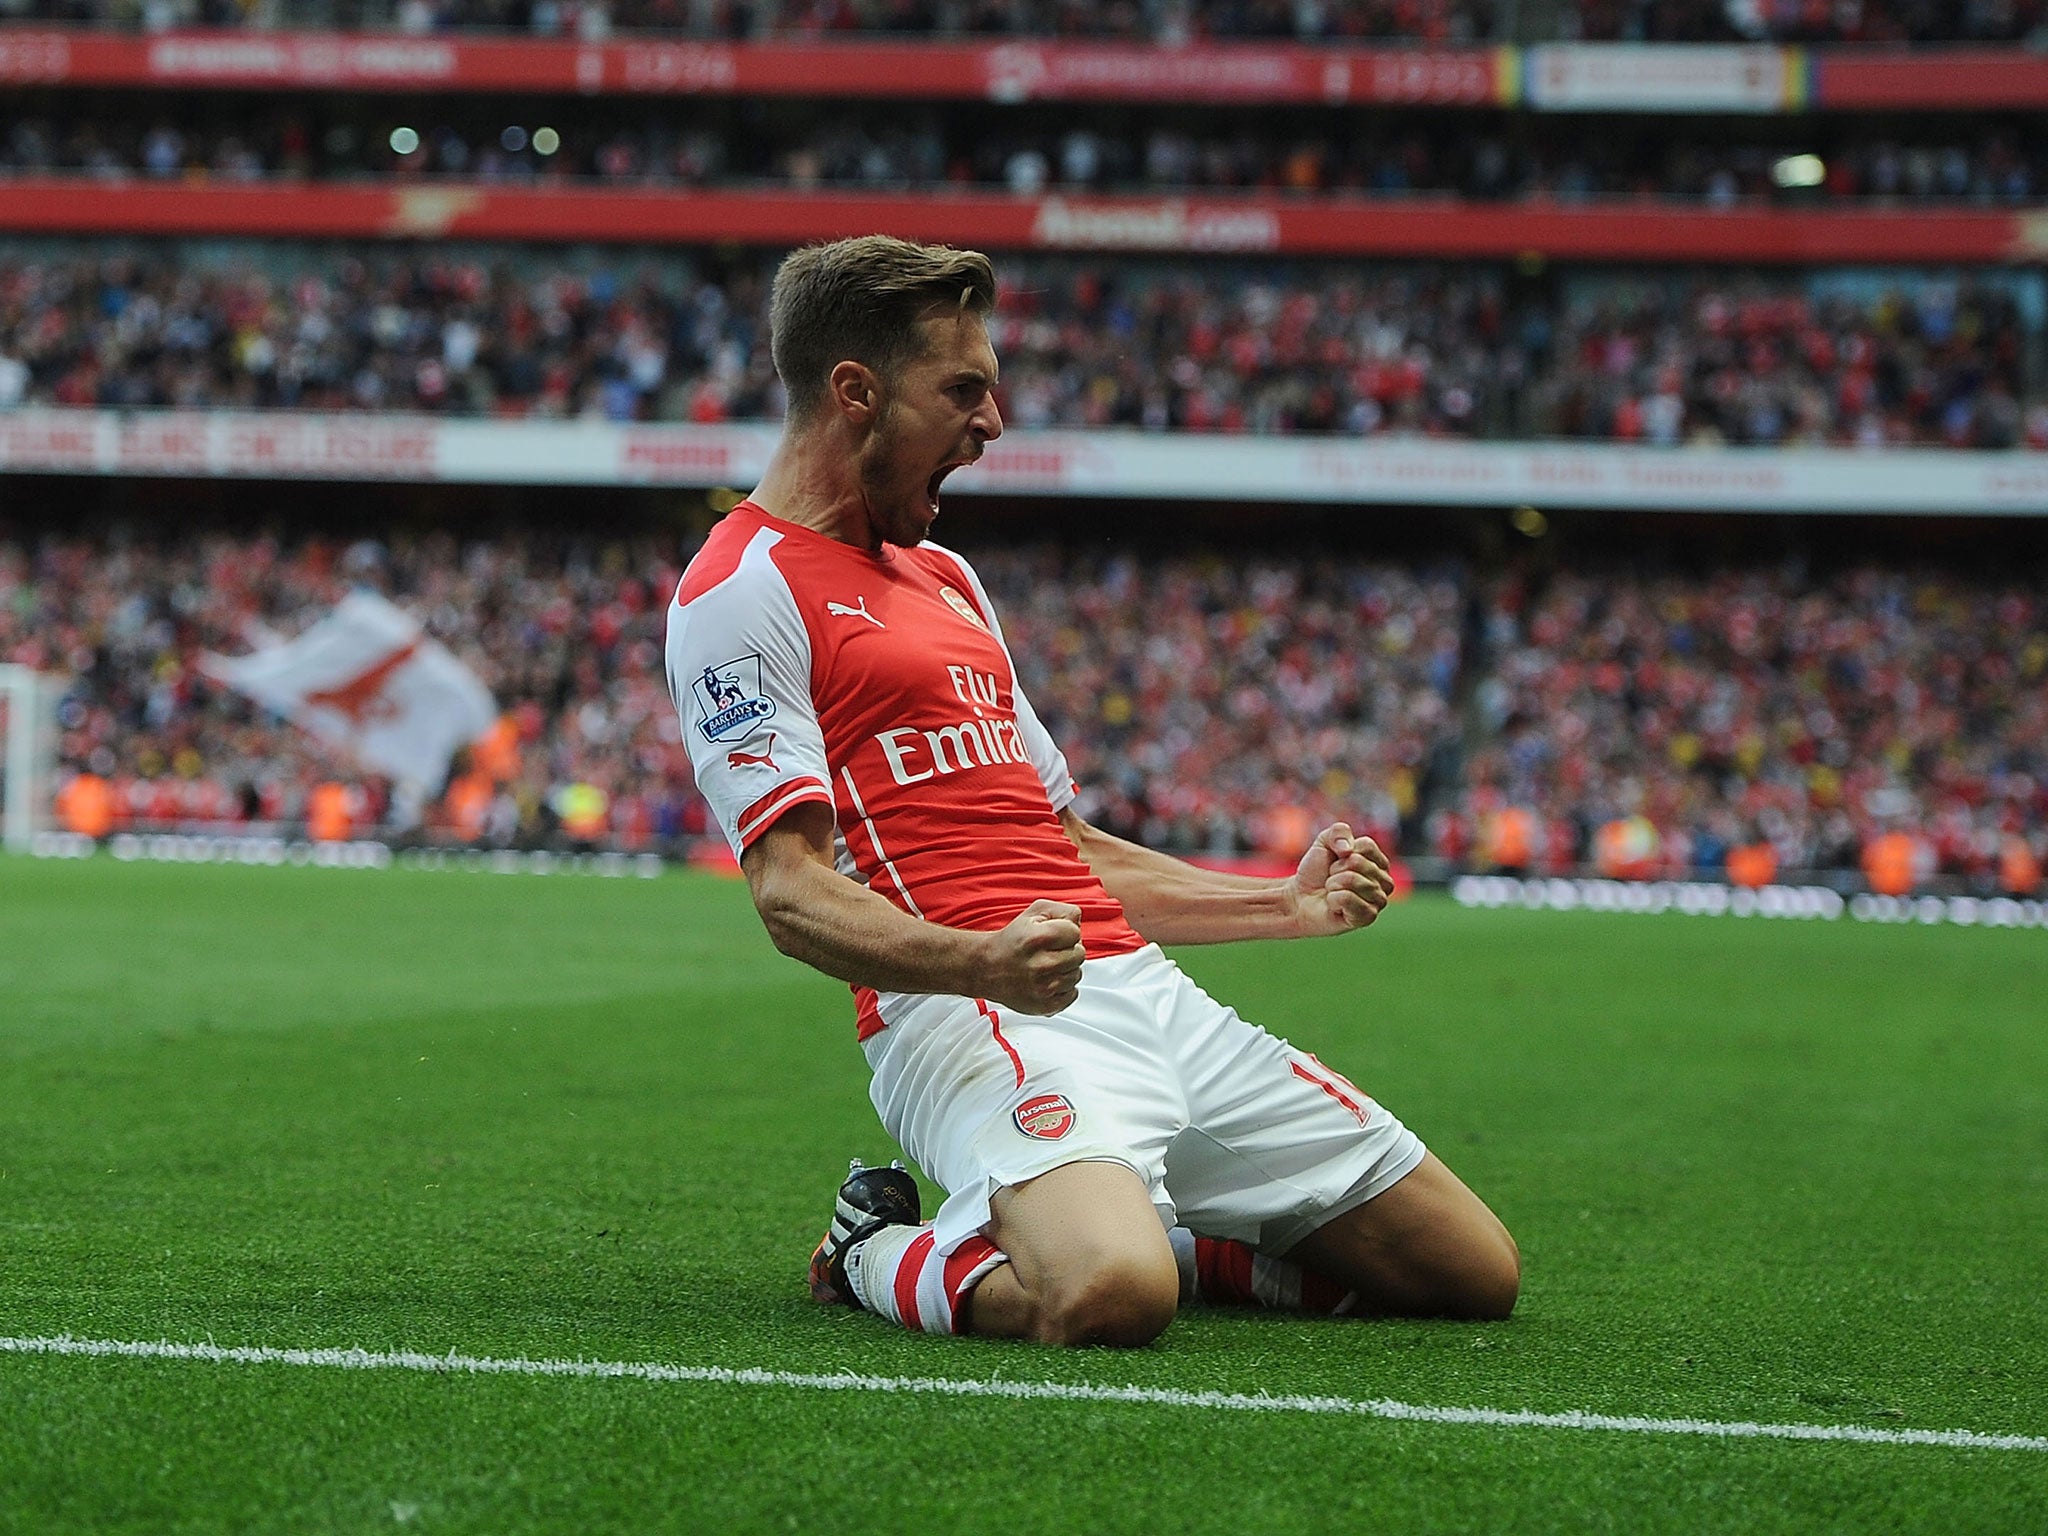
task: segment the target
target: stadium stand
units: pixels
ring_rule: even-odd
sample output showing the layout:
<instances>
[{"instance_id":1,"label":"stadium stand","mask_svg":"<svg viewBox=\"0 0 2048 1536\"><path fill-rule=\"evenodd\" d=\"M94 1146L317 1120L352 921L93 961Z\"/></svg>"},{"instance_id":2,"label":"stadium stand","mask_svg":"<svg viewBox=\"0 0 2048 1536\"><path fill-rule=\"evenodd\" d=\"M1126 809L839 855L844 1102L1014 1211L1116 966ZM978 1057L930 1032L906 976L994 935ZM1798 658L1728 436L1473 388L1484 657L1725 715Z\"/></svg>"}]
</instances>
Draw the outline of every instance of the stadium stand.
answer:
<instances>
[{"instance_id":1,"label":"stadium stand","mask_svg":"<svg viewBox=\"0 0 2048 1536\"><path fill-rule=\"evenodd\" d=\"M1854 0L1850 4L1818 3L1814 0L1747 0L1733 4L1718 0L1581 0L1575 11L1577 36L1588 41L1733 42L1766 39L1794 43L1834 43L1890 45L1960 42L2018 42L2037 35L2043 23L2042 8L2032 0L1997 0L1988 4L1967 0Z\"/></svg>"},{"instance_id":2,"label":"stadium stand","mask_svg":"<svg viewBox=\"0 0 2048 1536\"><path fill-rule=\"evenodd\" d=\"M1507 275L1482 268L1109 263L1042 259L1012 264L994 338L1006 362L1005 414L1018 425L1236 432L1782 443L1933 444L1989 448L2048 445L2048 414L2038 380L2041 327L2023 317L2018 289L1931 276L1868 274L1863 280L1639 273L1582 282L1548 302L1511 300ZM508 252L472 257L337 256L316 249L213 264L145 257L14 258L0 245L0 405L313 408L708 422L780 416L762 309L772 256L731 265L720 280L687 263L615 262L567 273Z\"/></svg>"},{"instance_id":3,"label":"stadium stand","mask_svg":"<svg viewBox=\"0 0 2048 1536\"><path fill-rule=\"evenodd\" d=\"M1464 488L1445 461L1399 458L1416 443L1477 455L1530 447L1510 499L1598 506L1584 459L1539 457L1549 443L1603 454L1600 486L1640 484L1643 510L1803 505L1764 464L1881 465L1918 514L2040 509L2048 434L2048 286L2039 269L2048 77L2038 0L1859 0L1859 4L1441 0L264 0L0 0L0 74L18 107L0 133L0 470L413 476L432 482L443 440L404 422L617 426L574 483L656 479L694 495L737 477L751 438L684 436L778 417L761 304L778 253L799 241L871 227L998 248L1008 286L994 333L1028 487L1031 433L1066 435L1050 489L1069 496L1090 443L1387 444L1382 501L1422 470ZM1890 887L2028 887L2048 850L2044 616L2031 575L1887 554L1804 569L1695 543L1666 569L1640 533L1548 566L1455 538L1392 558L1354 541L1201 560L1164 541L1003 545L976 552L1036 671L1026 677L1108 826L1170 847L1238 854L1283 849L1318 817L1348 816L1437 868L1712 873L1753 884L1795 868ZM0 525L0 658L64 675L62 817L77 829L269 827L314 835L684 851L704 830L658 670L662 605L689 539L624 529L429 536L404 487L371 493L343 532L286 517L269 532ZM357 584L392 594L488 682L505 714L436 799L416 802L208 680L199 657L305 628ZM299 460L215 442L192 419L323 423ZM255 492L226 479L221 528L247 526ZM393 441L347 438L353 422L392 423Z\"/></svg>"},{"instance_id":4,"label":"stadium stand","mask_svg":"<svg viewBox=\"0 0 2048 1536\"><path fill-rule=\"evenodd\" d=\"M1646 578L1617 570L1477 580L1454 558L1413 564L1272 555L1225 561L1035 544L990 548L979 560L1041 713L1066 749L1094 820L1155 845L1213 854L1282 853L1327 819L1351 819L1407 854L1462 867L1725 876L1759 843L1780 869L1853 872L1885 835L1907 829L1925 838L1928 873L1995 890L2017 855L2048 856L2048 610L2037 583L1863 564L1818 580L1781 566ZM688 548L654 537L594 543L553 537L296 539L221 535L58 539L0 547L0 659L75 674L59 710L66 786L88 777L100 830L306 830L431 842L681 851L706 830L660 673L665 598ZM209 677L201 658L306 627L354 584L386 592L409 607L494 690L505 717L432 801L411 804ZM1602 829L1641 818L1641 847L1618 867L1600 844ZM349 799L322 813L321 786L346 785Z\"/></svg>"},{"instance_id":5,"label":"stadium stand","mask_svg":"<svg viewBox=\"0 0 2048 1536\"><path fill-rule=\"evenodd\" d=\"M998 189L1025 196L1056 189L1122 193L1234 190L1282 193L1290 197L1452 194L1467 200L1658 198L1723 207L1767 201L1809 207L1861 202L1972 205L2027 204L2048 184L2048 141L2035 117L1976 117L1965 127L1854 117L1829 119L1794 132L1706 119L1670 136L1631 139L1577 119L1517 123L1512 117L1342 111L1182 113L1132 127L1117 110L957 107L759 112L749 103L624 104L577 102L481 104L422 116L411 103L321 102L310 109L233 96L174 122L157 104L120 96L86 111L60 94L25 98L0 140L0 175L199 180L473 181L500 185L583 183L641 188L732 186ZM529 122L539 116L550 125L538 146Z\"/></svg>"},{"instance_id":6,"label":"stadium stand","mask_svg":"<svg viewBox=\"0 0 2048 1536\"><path fill-rule=\"evenodd\" d=\"M1888 834L1908 830L1928 837L1933 868L1989 885L2015 839L2038 849L2048 768L2048 616L2035 581L1966 583L1934 572L1863 565L1818 582L1793 569L1723 571L1708 579L1647 579L1621 571L1570 573L1534 595L1512 580L1495 587L1486 602L1489 670L1474 693L1485 745L1468 757L1459 810L1440 820L1436 835L1484 846L1485 822L1518 805L1547 830L1518 862L1529 868L1598 862L1597 829L1640 816L1648 826L1635 857L1656 872L1726 868L1734 851L1764 844L1779 868L1855 869Z\"/></svg>"},{"instance_id":7,"label":"stadium stand","mask_svg":"<svg viewBox=\"0 0 2048 1536\"><path fill-rule=\"evenodd\" d=\"M660 666L664 601L679 571L649 546L608 545L594 560L558 548L545 554L509 541L458 548L447 538L407 542L304 540L293 545L218 536L172 542L59 540L0 556L0 590L7 592L0 651L42 669L64 664L77 680L59 708L61 762L110 786L114 826L189 829L255 824L344 835L435 833L497 845L564 837L562 809L577 786L595 786L607 800L601 835L588 838L635 848L704 831ZM505 711L500 727L468 754L434 807L393 802L390 784L322 753L297 729L208 678L201 661L206 652L238 654L266 630L302 630L356 584L373 585L419 608L428 628L491 685ZM316 828L323 784L349 792Z\"/></svg>"},{"instance_id":8,"label":"stadium stand","mask_svg":"<svg viewBox=\"0 0 2048 1536\"><path fill-rule=\"evenodd\" d=\"M17 19L139 29L313 26L394 30L410 34L469 29L591 39L642 31L715 39L869 33L949 37L1020 36L1130 40L1175 45L1201 39L1286 39L1307 42L1390 41L1433 45L1494 39L1517 22L1516 8L1475 0L1068 0L273 0L254 6L231 0L11 0L4 14ZM1853 43L2019 42L2039 33L2044 17L2037 0L1761 0L1579 0L1573 4L1534 11L1533 24L1549 37L1592 41Z\"/></svg>"},{"instance_id":9,"label":"stadium stand","mask_svg":"<svg viewBox=\"0 0 2048 1536\"><path fill-rule=\"evenodd\" d=\"M615 32L654 32L698 38L813 37L862 32L922 36L1033 36L1183 42L1201 38L1331 40L1470 41L1490 34L1496 9L1485 0L1321 0L1305 6L1290 0L927 0L544 0L290 0L254 7L218 0L15 0L9 14L25 19L159 30L180 26L228 27L335 26L420 34L446 30L511 31L549 37L603 38Z\"/></svg>"}]
</instances>

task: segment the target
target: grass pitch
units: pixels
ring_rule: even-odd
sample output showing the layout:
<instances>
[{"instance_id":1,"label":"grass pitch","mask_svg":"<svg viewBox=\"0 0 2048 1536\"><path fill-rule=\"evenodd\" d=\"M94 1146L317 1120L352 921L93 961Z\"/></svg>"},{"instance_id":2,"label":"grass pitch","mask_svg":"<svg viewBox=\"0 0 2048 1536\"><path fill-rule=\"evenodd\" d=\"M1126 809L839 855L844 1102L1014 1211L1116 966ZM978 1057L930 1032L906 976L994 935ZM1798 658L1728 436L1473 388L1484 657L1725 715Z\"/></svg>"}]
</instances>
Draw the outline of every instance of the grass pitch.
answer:
<instances>
[{"instance_id":1,"label":"grass pitch","mask_svg":"<svg viewBox=\"0 0 2048 1536\"><path fill-rule=\"evenodd\" d=\"M1385 1398L1428 1405L2048 1435L2048 934L1465 910L1423 898L1348 941L1183 952L1182 963L1217 994L1346 1071L1405 1118L1504 1216L1526 1254L1523 1306L1510 1324L1328 1323L1190 1310L1148 1351L1080 1354L915 1336L809 1303L800 1274L848 1155L883 1156L843 989L773 954L736 883L676 874L657 880L119 865L0 861L0 1335L371 1349ZM1055 1528L1070 1531L2048 1531L2048 1453L1442 1425L1180 1407L0 1354L0 1531L873 1531Z\"/></svg>"}]
</instances>

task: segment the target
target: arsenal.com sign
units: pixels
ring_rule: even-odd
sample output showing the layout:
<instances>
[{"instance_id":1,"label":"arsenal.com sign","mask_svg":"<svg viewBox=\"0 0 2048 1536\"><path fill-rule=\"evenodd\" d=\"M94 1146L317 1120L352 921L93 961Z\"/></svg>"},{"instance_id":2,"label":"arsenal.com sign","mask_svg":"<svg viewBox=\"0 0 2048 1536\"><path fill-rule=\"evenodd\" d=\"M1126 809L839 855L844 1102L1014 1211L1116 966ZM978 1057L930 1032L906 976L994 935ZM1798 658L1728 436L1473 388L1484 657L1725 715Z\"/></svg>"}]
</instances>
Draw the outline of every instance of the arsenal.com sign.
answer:
<instances>
[{"instance_id":1,"label":"arsenal.com sign","mask_svg":"<svg viewBox=\"0 0 2048 1536\"><path fill-rule=\"evenodd\" d=\"M1032 243L1039 246L1098 250L1199 251L1268 251L1280 248L1282 236L1280 215L1270 207L1190 204L1180 199L1147 199L1122 203L1097 200L1079 204L1053 195L1042 200L1032 227Z\"/></svg>"}]
</instances>

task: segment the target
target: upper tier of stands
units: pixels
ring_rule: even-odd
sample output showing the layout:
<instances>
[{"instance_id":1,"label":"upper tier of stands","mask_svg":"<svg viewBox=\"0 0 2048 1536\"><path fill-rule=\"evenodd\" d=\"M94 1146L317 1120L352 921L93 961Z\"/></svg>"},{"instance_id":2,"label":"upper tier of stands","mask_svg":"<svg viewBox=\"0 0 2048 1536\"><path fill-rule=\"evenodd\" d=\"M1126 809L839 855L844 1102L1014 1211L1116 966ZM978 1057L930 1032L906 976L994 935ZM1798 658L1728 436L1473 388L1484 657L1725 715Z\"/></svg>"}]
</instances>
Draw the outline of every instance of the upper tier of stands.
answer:
<instances>
[{"instance_id":1,"label":"upper tier of stands","mask_svg":"<svg viewBox=\"0 0 2048 1536\"><path fill-rule=\"evenodd\" d=\"M700 38L801 37L853 34L1114 39L1172 44L1211 39L1447 44L1551 38L1602 40L1720 42L1767 39L1788 42L1898 44L2022 41L2038 33L2044 20L2040 0L1584 0L1530 13L1542 36L1503 37L1520 12L1489 0L250 0L6 0L0 18L149 30L184 26L385 29L414 34L467 30L594 38L621 32L651 32Z\"/></svg>"},{"instance_id":2,"label":"upper tier of stands","mask_svg":"<svg viewBox=\"0 0 2048 1536\"><path fill-rule=\"evenodd\" d=\"M991 334L1004 367L1002 402L1012 424L1228 432L1581 438L1672 443L2048 446L2048 407L2039 373L2043 298L2037 277L1999 273L1973 283L1925 274L1742 275L1590 274L1536 291L1489 267L1108 262L1043 258L1004 263L1005 297ZM713 422L780 417L762 307L773 258L747 254L709 270L684 260L608 256L566 267L515 256L334 255L310 245L208 264L172 256L0 254L0 409L21 405L352 410Z\"/></svg>"},{"instance_id":3,"label":"upper tier of stands","mask_svg":"<svg viewBox=\"0 0 2048 1536\"><path fill-rule=\"evenodd\" d=\"M147 97L79 101L51 91L23 103L0 132L0 177L140 177L165 185L293 180L480 183L508 187L586 184L633 190L713 187L1101 193L1254 192L1288 197L1453 195L1470 201L1656 199L1721 208L1766 202L1795 207L1918 204L1976 207L2033 204L2048 190L2048 135L2033 115L1909 121L1838 119L1772 125L1688 124L1659 135L1623 135L1581 119L1481 119L1451 133L1444 113L1157 113L1137 124L1112 109L864 106L761 111L756 103L580 101L533 107L352 99L281 104L234 97L169 105Z\"/></svg>"}]
</instances>

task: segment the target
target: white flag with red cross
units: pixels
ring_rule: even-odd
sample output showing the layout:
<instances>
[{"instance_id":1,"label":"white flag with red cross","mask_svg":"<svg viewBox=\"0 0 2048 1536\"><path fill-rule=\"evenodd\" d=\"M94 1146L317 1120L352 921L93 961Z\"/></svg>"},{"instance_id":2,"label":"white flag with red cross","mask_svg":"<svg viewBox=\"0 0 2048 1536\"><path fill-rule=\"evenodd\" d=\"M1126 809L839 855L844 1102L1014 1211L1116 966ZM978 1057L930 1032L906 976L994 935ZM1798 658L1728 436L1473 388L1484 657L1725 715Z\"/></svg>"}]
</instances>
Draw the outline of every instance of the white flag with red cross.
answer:
<instances>
[{"instance_id":1,"label":"white flag with red cross","mask_svg":"<svg viewBox=\"0 0 2048 1536\"><path fill-rule=\"evenodd\" d=\"M426 635L419 623L378 593L354 590L327 616L295 638L240 657L205 656L203 670L330 744L346 751L371 770L436 791L444 781L453 753L490 729L498 714L492 696L475 674L444 646Z\"/></svg>"}]
</instances>

